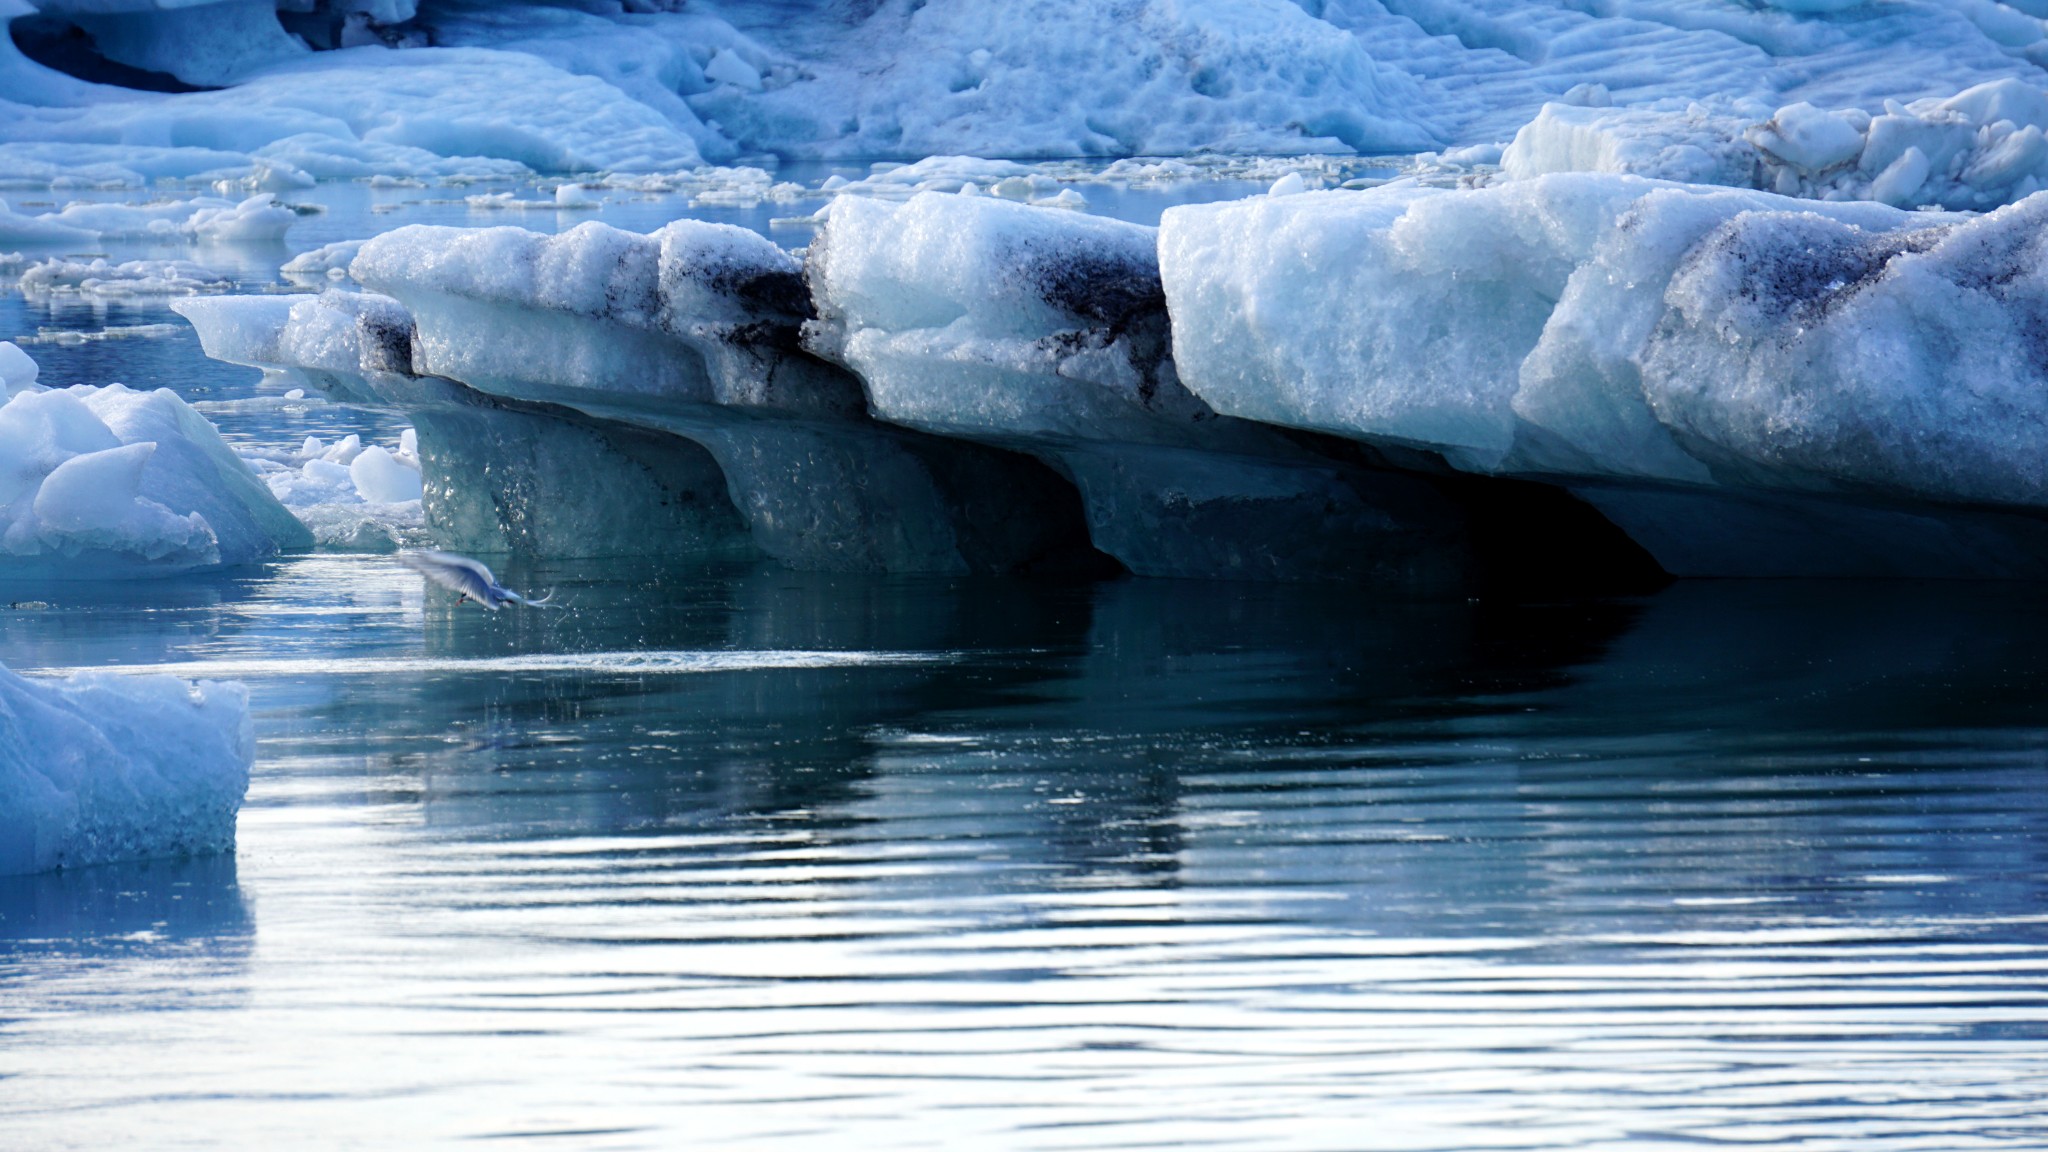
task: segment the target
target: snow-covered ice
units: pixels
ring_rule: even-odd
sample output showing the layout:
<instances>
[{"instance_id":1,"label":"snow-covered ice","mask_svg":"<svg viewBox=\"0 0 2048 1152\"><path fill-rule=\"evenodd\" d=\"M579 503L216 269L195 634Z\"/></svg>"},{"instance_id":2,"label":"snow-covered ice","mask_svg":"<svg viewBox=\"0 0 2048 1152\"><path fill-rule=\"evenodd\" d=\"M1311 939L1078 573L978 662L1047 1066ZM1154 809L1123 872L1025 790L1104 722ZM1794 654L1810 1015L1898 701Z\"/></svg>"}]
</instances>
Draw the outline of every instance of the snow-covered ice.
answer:
<instances>
[{"instance_id":1,"label":"snow-covered ice","mask_svg":"<svg viewBox=\"0 0 2048 1152\"><path fill-rule=\"evenodd\" d=\"M0 876L124 861L227 851L234 847L236 818L248 784L255 749L246 691L241 684L84 671L65 678L28 679L0 666Z\"/></svg>"}]
</instances>

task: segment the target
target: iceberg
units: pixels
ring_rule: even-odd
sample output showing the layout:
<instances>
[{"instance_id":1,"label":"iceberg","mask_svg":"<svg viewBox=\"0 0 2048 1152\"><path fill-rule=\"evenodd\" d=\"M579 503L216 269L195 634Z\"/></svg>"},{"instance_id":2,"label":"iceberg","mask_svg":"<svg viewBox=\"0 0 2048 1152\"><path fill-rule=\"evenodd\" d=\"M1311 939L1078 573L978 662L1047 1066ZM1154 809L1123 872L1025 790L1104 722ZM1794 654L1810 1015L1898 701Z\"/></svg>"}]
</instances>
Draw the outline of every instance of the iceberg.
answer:
<instances>
[{"instance_id":1,"label":"iceberg","mask_svg":"<svg viewBox=\"0 0 2048 1152\"><path fill-rule=\"evenodd\" d=\"M353 472L361 445L308 443L287 458L258 462L274 492L310 525L323 546L376 550L428 542L465 551L552 556L643 556L686 559L755 555L718 466L702 448L685 440L618 423L598 421L569 409L490 396L449 379L412 374L413 319L394 299L373 294L335 291L319 295L191 298L173 303L199 332L204 350L213 358L263 369L341 400L407 411L416 428L394 458L421 471L418 538L407 505L366 506Z\"/></svg>"},{"instance_id":2,"label":"iceberg","mask_svg":"<svg viewBox=\"0 0 2048 1152\"><path fill-rule=\"evenodd\" d=\"M237 817L248 783L255 749L245 688L239 684L83 671L63 679L28 679L0 666L0 875L14 875L122 861L232 851Z\"/></svg>"},{"instance_id":3,"label":"iceberg","mask_svg":"<svg viewBox=\"0 0 2048 1152\"><path fill-rule=\"evenodd\" d=\"M312 544L310 536L197 412L167 389L141 393L118 385L40 390L27 375L0 408L0 576L82 579L169 575L247 565Z\"/></svg>"},{"instance_id":4,"label":"iceberg","mask_svg":"<svg viewBox=\"0 0 2048 1152\"><path fill-rule=\"evenodd\" d=\"M1297 580L1444 581L1463 572L1466 548L1461 512L1422 479L1321 454L1279 430L1219 416L1180 383L1172 359L1153 228L981 197L926 192L900 205L849 196L836 201L809 252L808 271L820 315L808 332L810 347L858 372L875 415L906 426L1032 453L1076 483L1094 544L1137 574Z\"/></svg>"},{"instance_id":5,"label":"iceberg","mask_svg":"<svg viewBox=\"0 0 2048 1152\"><path fill-rule=\"evenodd\" d=\"M590 222L553 237L516 229L401 228L367 242L349 269L354 280L399 302L413 321L411 372L452 380L495 397L564 409L689 442L708 455L760 552L797 566L837 570L947 572L1003 571L1070 562L1087 549L1072 488L1041 465L1019 455L894 427L870 418L858 378L802 348L798 333L813 311L800 264L765 238L736 227L684 220L646 236Z\"/></svg>"},{"instance_id":6,"label":"iceberg","mask_svg":"<svg viewBox=\"0 0 2048 1152\"><path fill-rule=\"evenodd\" d=\"M395 446L363 445L359 436L349 435L330 446L310 436L295 450L284 452L243 449L243 458L287 509L308 527L318 547L347 551L385 552L431 544L422 513L423 483L415 429L406 429Z\"/></svg>"},{"instance_id":7,"label":"iceberg","mask_svg":"<svg viewBox=\"0 0 2048 1152\"><path fill-rule=\"evenodd\" d=\"M1181 379L1220 413L1434 453L1461 471L1558 483L1597 507L1677 575L2048 576L2048 500L2040 478L2043 372L2032 352L2048 289L2032 264L2048 202L2043 196L1979 217L1934 216L1868 203L1819 203L1754 192L1673 185L1624 176L1552 175L1469 190L1394 187L1170 209L1161 228L1161 261Z\"/></svg>"}]
</instances>

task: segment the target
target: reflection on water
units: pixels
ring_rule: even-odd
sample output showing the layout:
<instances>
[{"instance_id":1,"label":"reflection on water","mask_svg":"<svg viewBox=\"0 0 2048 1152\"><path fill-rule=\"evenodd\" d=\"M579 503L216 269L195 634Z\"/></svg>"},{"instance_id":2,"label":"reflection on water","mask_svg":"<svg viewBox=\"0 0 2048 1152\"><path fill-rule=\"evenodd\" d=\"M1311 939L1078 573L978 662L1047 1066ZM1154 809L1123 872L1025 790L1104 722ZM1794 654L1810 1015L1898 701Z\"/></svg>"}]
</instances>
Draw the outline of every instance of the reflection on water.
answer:
<instances>
[{"instance_id":1,"label":"reflection on water","mask_svg":"<svg viewBox=\"0 0 2048 1152\"><path fill-rule=\"evenodd\" d=\"M569 611L489 614L453 605L386 560L319 557L240 579L166 588L151 606L47 587L42 610L0 612L0 659L17 666L238 662L251 674L262 746L237 858L0 881L0 1130L8 1147L100 1147L141 1131L162 1147L508 1142L591 1148L848 1147L1656 1148L1725 1143L1841 1149L2039 1147L2048 1142L2048 609L2031 588L1696 583L1636 602L1371 604L1346 591L1150 581L1063 585L585 566L507 572L513 586L560 587ZM727 654L690 668L637 669L605 653ZM323 658L373 662L337 676Z\"/></svg>"}]
</instances>

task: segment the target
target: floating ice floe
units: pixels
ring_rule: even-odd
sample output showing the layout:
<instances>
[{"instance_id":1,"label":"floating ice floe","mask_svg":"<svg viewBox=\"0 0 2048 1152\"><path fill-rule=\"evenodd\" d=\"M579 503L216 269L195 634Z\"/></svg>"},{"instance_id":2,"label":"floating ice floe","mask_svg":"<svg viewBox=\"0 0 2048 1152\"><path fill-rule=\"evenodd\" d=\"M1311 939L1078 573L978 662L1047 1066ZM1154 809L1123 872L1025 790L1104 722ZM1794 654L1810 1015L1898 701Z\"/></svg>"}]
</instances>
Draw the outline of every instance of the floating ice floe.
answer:
<instances>
[{"instance_id":1,"label":"floating ice floe","mask_svg":"<svg viewBox=\"0 0 2048 1152\"><path fill-rule=\"evenodd\" d=\"M189 261L165 260L138 260L115 264L103 259L81 262L54 259L31 266L20 277L19 288L27 297L72 296L107 298L154 296L183 296L234 291L235 283L231 276Z\"/></svg>"},{"instance_id":2,"label":"floating ice floe","mask_svg":"<svg viewBox=\"0 0 2048 1152\"><path fill-rule=\"evenodd\" d=\"M312 543L310 535L253 475L204 418L167 389L142 393L117 385L48 390L8 372L9 399L0 408L0 575L72 579L100 579L168 575L250 564Z\"/></svg>"},{"instance_id":3,"label":"floating ice floe","mask_svg":"<svg viewBox=\"0 0 2048 1152\"><path fill-rule=\"evenodd\" d=\"M30 244L94 243L107 238L136 238L222 242L266 241L281 239L296 220L298 214L266 192L238 202L207 197L142 204L76 202L54 213L16 214L0 200L0 242Z\"/></svg>"},{"instance_id":4,"label":"floating ice floe","mask_svg":"<svg viewBox=\"0 0 2048 1152\"><path fill-rule=\"evenodd\" d=\"M136 325L114 325L92 330L43 327L33 336L19 338L19 343L26 345L74 346L116 340L164 338L177 335L183 330L181 326L173 324L140 324Z\"/></svg>"},{"instance_id":5,"label":"floating ice floe","mask_svg":"<svg viewBox=\"0 0 2048 1152\"><path fill-rule=\"evenodd\" d=\"M805 567L923 571L1007 570L1086 547L1071 498L1043 467L1021 457L879 424L868 417L857 378L803 350L798 333L811 307L798 263L774 244L741 229L684 220L649 236L587 223L554 238L514 229L407 228L368 242L351 268L353 278L390 296L332 293L287 304L231 298L191 310L210 356L283 367L334 391L364 390L413 414L427 460L427 515L445 544L495 540L669 555L768 554ZM435 466L488 481L441 484ZM600 476L614 479L601 499L594 495Z\"/></svg>"},{"instance_id":6,"label":"floating ice floe","mask_svg":"<svg viewBox=\"0 0 2048 1152\"><path fill-rule=\"evenodd\" d=\"M289 279L301 283L317 283L321 281L346 279L348 266L365 242L359 239L331 243L299 254L281 266L280 272Z\"/></svg>"},{"instance_id":7,"label":"floating ice floe","mask_svg":"<svg viewBox=\"0 0 2048 1152\"><path fill-rule=\"evenodd\" d=\"M1875 204L1832 204L1610 176L1554 175L1464 192L1407 187L1170 209L1161 231L1161 264L1181 379L1219 413L1433 452L1464 471L1547 478L1592 502L1676 574L2040 575L2048 570L2048 439L2048 371L2035 353L2048 296L2039 250L2048 234L2048 196L1975 218L1910 213Z\"/></svg>"},{"instance_id":8,"label":"floating ice floe","mask_svg":"<svg viewBox=\"0 0 2048 1152\"><path fill-rule=\"evenodd\" d=\"M240 684L82 671L63 679L28 679L0 666L0 875L233 850L237 814L246 791L255 747L244 686Z\"/></svg>"}]
</instances>

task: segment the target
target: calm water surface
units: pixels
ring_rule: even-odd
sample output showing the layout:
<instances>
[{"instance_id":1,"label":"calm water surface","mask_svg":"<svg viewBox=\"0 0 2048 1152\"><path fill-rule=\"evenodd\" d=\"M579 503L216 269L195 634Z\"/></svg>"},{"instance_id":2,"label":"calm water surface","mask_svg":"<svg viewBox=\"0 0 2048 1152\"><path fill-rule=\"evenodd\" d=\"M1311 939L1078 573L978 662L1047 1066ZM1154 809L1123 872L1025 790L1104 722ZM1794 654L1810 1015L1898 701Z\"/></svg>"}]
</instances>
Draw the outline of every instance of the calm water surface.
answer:
<instances>
[{"instance_id":1,"label":"calm water surface","mask_svg":"<svg viewBox=\"0 0 2048 1152\"><path fill-rule=\"evenodd\" d=\"M495 615L455 606L386 559L312 557L236 582L168 586L145 605L45 588L50 608L0 612L0 651L17 668L210 664L252 683L261 747L236 857L0 881L0 1129L9 1148L361 1146L1255 1148L2037 1148L2048 1142L2048 695L2048 612L2031 589L1700 583L1634 602L1371 604L1354 593L1141 580L1079 585L818 577L768 570L514 569L518 583L559 586L570 611Z\"/></svg>"}]
</instances>

